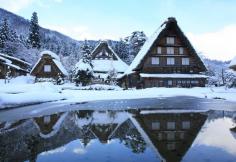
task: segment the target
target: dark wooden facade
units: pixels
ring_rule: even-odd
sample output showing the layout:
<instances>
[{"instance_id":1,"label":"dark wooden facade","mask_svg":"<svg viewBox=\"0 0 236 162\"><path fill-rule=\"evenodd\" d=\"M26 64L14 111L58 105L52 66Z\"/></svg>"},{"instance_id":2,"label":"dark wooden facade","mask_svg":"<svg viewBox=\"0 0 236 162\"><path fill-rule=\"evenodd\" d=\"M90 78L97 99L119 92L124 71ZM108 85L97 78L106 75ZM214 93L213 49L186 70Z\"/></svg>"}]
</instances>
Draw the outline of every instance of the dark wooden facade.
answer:
<instances>
[{"instance_id":1,"label":"dark wooden facade","mask_svg":"<svg viewBox=\"0 0 236 162\"><path fill-rule=\"evenodd\" d=\"M31 65L27 62L23 60L19 59L15 57L4 54L0 54L0 79L4 79L6 75L7 72L10 71L10 77L15 77L23 75L25 75L30 72L29 71Z\"/></svg>"},{"instance_id":2,"label":"dark wooden facade","mask_svg":"<svg viewBox=\"0 0 236 162\"><path fill-rule=\"evenodd\" d=\"M178 113L174 114L166 113L157 113L155 114L136 114L135 118L154 146L158 151L161 156L168 162L180 162L183 157L191 146L194 140L201 129L208 116L200 113Z\"/></svg>"},{"instance_id":3,"label":"dark wooden facade","mask_svg":"<svg viewBox=\"0 0 236 162\"><path fill-rule=\"evenodd\" d=\"M66 76L61 69L60 71L60 67L57 66L54 60L54 59L57 59L53 57L50 54L44 53L46 54L42 54L41 58L40 58L31 71L31 75L35 76L36 78L36 80L40 81L40 79L56 79L60 76L59 75L62 77L66 77ZM49 66L50 68L50 70L46 71L45 68L45 66Z\"/></svg>"},{"instance_id":4,"label":"dark wooden facade","mask_svg":"<svg viewBox=\"0 0 236 162\"><path fill-rule=\"evenodd\" d=\"M131 73L127 75L137 75L131 77L126 75L121 79L127 87L141 87L145 88L150 87L193 87L198 86L202 87L205 86L206 76L200 74L206 71L206 67L205 66L189 41L179 27L175 18L169 18L162 26L162 27L156 36L155 40L149 40L144 44L144 48L147 48L148 44L150 44L149 49L142 49L137 56L141 55L141 60L134 59L134 66L131 64L132 69L130 69L136 73ZM152 74L165 74L164 76L160 75L153 76ZM129 81L134 78L138 79L136 80ZM144 78L141 74L146 74ZM150 76L147 75L150 74Z\"/></svg>"}]
</instances>

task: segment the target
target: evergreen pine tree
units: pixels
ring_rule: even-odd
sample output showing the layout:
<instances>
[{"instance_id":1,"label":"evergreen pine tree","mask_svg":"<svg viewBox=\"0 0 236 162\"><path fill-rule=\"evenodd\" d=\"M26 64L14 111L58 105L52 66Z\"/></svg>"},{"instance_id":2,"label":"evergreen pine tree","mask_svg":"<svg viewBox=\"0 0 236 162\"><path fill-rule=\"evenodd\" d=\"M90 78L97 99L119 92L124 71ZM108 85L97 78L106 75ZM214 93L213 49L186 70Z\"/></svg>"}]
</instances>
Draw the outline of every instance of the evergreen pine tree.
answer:
<instances>
[{"instance_id":1,"label":"evergreen pine tree","mask_svg":"<svg viewBox=\"0 0 236 162\"><path fill-rule=\"evenodd\" d=\"M30 25L29 36L29 40L28 40L30 44L33 48L38 48L38 50L41 46L40 39L39 28L38 21L38 17L36 12L33 12L31 19Z\"/></svg>"},{"instance_id":2,"label":"evergreen pine tree","mask_svg":"<svg viewBox=\"0 0 236 162\"><path fill-rule=\"evenodd\" d=\"M82 86L85 86L91 83L93 76L93 72L91 58L91 48L88 44L86 40L85 40L84 44L81 47L80 51L82 55L82 59L77 63L75 69L73 71L73 76L74 80L76 83L76 85L82 84Z\"/></svg>"},{"instance_id":3,"label":"evergreen pine tree","mask_svg":"<svg viewBox=\"0 0 236 162\"><path fill-rule=\"evenodd\" d=\"M10 35L10 31L9 26L7 20L8 19L3 19L2 26L1 24L0 31L0 48L4 48L5 46L6 41L9 40Z\"/></svg>"},{"instance_id":4,"label":"evergreen pine tree","mask_svg":"<svg viewBox=\"0 0 236 162\"><path fill-rule=\"evenodd\" d=\"M119 42L117 42L117 44L115 46L115 51L120 57L120 58L126 62L127 61L129 52L127 43L122 39L121 38Z\"/></svg>"}]
</instances>

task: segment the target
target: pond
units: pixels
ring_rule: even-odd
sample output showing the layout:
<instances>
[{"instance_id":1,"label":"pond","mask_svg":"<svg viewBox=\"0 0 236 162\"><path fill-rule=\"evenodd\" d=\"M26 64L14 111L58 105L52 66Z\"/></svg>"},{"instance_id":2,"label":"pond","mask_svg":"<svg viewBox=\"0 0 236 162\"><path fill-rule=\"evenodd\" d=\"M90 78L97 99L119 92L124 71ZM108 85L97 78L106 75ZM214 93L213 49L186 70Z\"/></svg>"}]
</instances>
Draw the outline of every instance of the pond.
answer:
<instances>
[{"instance_id":1,"label":"pond","mask_svg":"<svg viewBox=\"0 0 236 162\"><path fill-rule=\"evenodd\" d=\"M9 121L7 120L0 122L0 161L28 161L47 162L49 161L62 162L68 161L73 162L77 161L90 162L119 162L123 161L128 162L141 162L145 161L149 162L168 161L166 162L189 161L207 161L209 162L236 161L236 112L232 111L206 110L200 110L196 111L190 110L180 110L140 109L131 109L127 110L118 110L114 111L108 110L100 111L96 110L78 110L61 112Z\"/></svg>"}]
</instances>

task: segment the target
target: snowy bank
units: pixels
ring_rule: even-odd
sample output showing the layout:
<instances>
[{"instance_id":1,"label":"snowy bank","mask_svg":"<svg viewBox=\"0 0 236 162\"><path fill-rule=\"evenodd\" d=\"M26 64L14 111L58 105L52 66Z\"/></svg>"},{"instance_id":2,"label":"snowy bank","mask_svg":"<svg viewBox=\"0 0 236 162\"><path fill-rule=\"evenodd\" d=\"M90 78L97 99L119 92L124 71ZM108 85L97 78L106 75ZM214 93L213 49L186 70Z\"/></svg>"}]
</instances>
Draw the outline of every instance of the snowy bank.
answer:
<instances>
[{"instance_id":1,"label":"snowy bank","mask_svg":"<svg viewBox=\"0 0 236 162\"><path fill-rule=\"evenodd\" d=\"M150 88L137 90L135 89L123 90L117 86L99 85L94 85L83 87L77 87L73 84L69 83L62 85L55 85L51 83L46 82L33 84L29 78L19 78L11 80L9 84L4 84L4 80L0 80L0 109L11 107L21 106L45 102L63 100L62 102L67 104L74 103L94 101L111 100L134 99L157 98L161 98L181 96L188 96L201 98L216 99L220 99L232 101L236 101L236 88L227 89L224 87L216 87L212 88L208 87L202 88L198 87L192 88Z\"/></svg>"},{"instance_id":2,"label":"snowy bank","mask_svg":"<svg viewBox=\"0 0 236 162\"><path fill-rule=\"evenodd\" d=\"M54 101L65 99L65 98L61 92L61 88L59 88L51 83L43 82L45 83L39 83L33 84L33 78L26 76L25 77L21 76L23 77L18 77L11 80L10 79L10 83L4 84L4 80L0 80L0 87L1 85L0 92L0 109L5 108L21 106L39 103L45 102Z\"/></svg>"},{"instance_id":3,"label":"snowy bank","mask_svg":"<svg viewBox=\"0 0 236 162\"><path fill-rule=\"evenodd\" d=\"M91 91L81 90L76 90L78 91L70 90L65 90L61 92L66 96L67 100L63 101L64 102L82 102L91 101L106 100L127 99L131 99L152 98L163 98L167 97L184 96L189 96L201 98L218 99L224 99L232 101L236 101L236 89L225 89L224 87L218 88L207 88L209 87L203 88L198 87L194 88L150 88L137 90L135 89L130 90L110 91L97 91L89 90Z\"/></svg>"}]
</instances>

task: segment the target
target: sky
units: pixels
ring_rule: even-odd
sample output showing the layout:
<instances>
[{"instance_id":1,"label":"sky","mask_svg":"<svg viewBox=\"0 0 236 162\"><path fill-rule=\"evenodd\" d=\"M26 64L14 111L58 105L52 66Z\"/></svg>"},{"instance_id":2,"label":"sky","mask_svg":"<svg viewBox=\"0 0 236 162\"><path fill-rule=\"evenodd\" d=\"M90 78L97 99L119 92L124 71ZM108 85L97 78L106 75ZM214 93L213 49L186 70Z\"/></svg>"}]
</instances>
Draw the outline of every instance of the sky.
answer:
<instances>
[{"instance_id":1,"label":"sky","mask_svg":"<svg viewBox=\"0 0 236 162\"><path fill-rule=\"evenodd\" d=\"M71 37L78 40L91 39L97 40L102 39L109 39L118 40L129 35L134 31L144 31L148 37L169 17L175 17L177 20L180 27L190 40L192 44L198 52L208 58L219 60L231 60L236 54L236 0L0 0L0 7L6 9L27 19L30 19L32 12L36 11L38 14L40 26L58 31Z\"/></svg>"}]
</instances>

